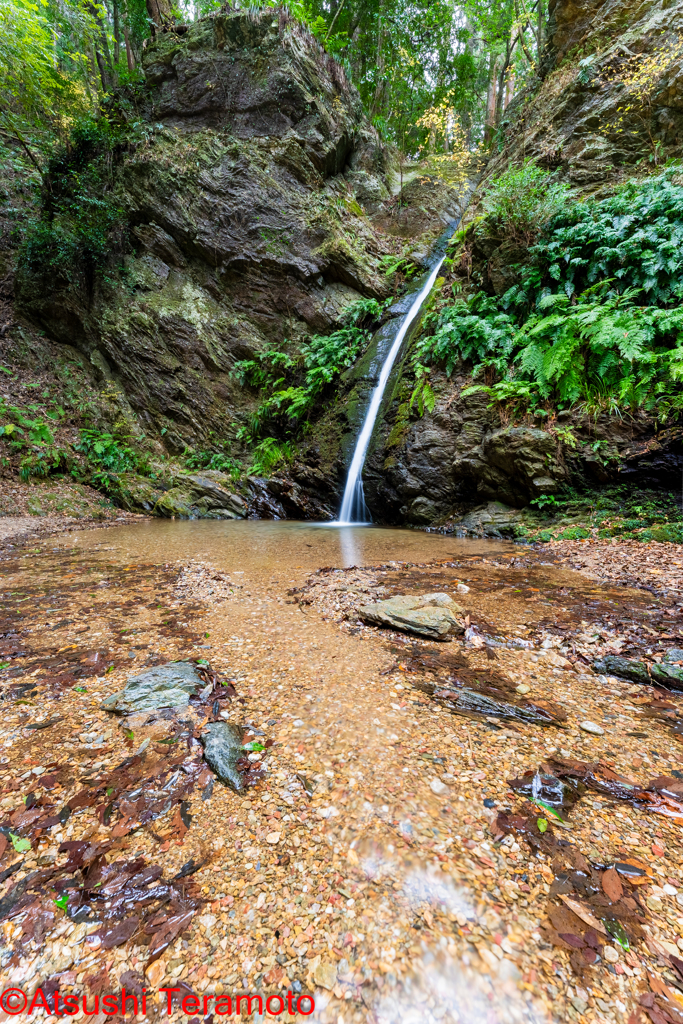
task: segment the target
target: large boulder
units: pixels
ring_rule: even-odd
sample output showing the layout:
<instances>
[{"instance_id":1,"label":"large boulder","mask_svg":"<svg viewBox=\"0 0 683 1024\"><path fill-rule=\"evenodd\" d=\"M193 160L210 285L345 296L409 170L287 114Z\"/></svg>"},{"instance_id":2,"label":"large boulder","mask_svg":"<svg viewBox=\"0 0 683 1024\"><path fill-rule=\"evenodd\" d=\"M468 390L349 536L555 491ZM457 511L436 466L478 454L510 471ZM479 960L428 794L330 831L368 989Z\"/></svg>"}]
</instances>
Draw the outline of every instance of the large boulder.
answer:
<instances>
[{"instance_id":1,"label":"large boulder","mask_svg":"<svg viewBox=\"0 0 683 1024\"><path fill-rule=\"evenodd\" d=\"M464 609L445 593L434 593L416 596L398 596L359 608L358 614L365 622L391 629L410 633L430 639L441 641L449 640L455 635L465 633L462 618L465 614Z\"/></svg>"}]
</instances>

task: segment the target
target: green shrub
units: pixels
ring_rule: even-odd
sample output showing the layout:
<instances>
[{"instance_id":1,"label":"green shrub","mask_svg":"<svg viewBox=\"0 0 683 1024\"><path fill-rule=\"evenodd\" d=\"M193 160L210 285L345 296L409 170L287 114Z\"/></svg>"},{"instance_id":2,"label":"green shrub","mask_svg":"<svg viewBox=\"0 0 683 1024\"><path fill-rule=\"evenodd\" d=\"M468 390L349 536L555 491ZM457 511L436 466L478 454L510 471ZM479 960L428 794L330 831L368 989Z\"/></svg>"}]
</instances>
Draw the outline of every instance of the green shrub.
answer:
<instances>
[{"instance_id":1,"label":"green shrub","mask_svg":"<svg viewBox=\"0 0 683 1024\"><path fill-rule=\"evenodd\" d=\"M200 450L194 451L186 450L185 466L189 469L205 469L219 471L228 474L234 479L239 479L242 472L242 465L230 456L220 452Z\"/></svg>"},{"instance_id":2,"label":"green shrub","mask_svg":"<svg viewBox=\"0 0 683 1024\"><path fill-rule=\"evenodd\" d=\"M50 475L68 473L73 465L73 456L71 452L57 445L51 444L34 445L21 459L19 466L21 479L27 481L32 477L39 477L46 478Z\"/></svg>"},{"instance_id":3,"label":"green shrub","mask_svg":"<svg viewBox=\"0 0 683 1024\"><path fill-rule=\"evenodd\" d=\"M648 180L627 182L612 197L598 201L591 200L566 206L552 221L537 244L531 250L532 264L515 300L531 305L544 288L561 289L570 297L599 282L609 280L610 291L621 293L634 288L642 289L640 302L658 305L677 305L683 297L683 185L675 183L680 172L673 168Z\"/></svg>"},{"instance_id":4,"label":"green shrub","mask_svg":"<svg viewBox=\"0 0 683 1024\"><path fill-rule=\"evenodd\" d=\"M683 189L674 183L672 170L647 181L628 184L615 196L600 202L577 204L554 217L530 253L531 264L522 271L522 281L498 299L479 291L466 302L459 301L425 317L426 334L416 343L413 359L418 366L442 365L450 375L462 360L492 371L496 384L476 384L465 393L484 391L496 402L509 404L519 413L528 409L545 416L550 406L568 407L578 402L612 410L645 408L663 422L683 411L683 312L678 295L683 296Z\"/></svg>"},{"instance_id":5,"label":"green shrub","mask_svg":"<svg viewBox=\"0 0 683 1024\"><path fill-rule=\"evenodd\" d=\"M249 472L258 476L267 476L278 465L283 462L290 462L294 455L294 446L289 442L279 442L276 438L268 437L257 443L253 453L253 460Z\"/></svg>"},{"instance_id":6,"label":"green shrub","mask_svg":"<svg viewBox=\"0 0 683 1024\"><path fill-rule=\"evenodd\" d=\"M528 245L536 238L542 226L564 208L570 191L569 186L557 182L553 176L528 160L520 168L510 168L494 181L483 197L482 206L488 224L518 242Z\"/></svg>"},{"instance_id":7,"label":"green shrub","mask_svg":"<svg viewBox=\"0 0 683 1024\"><path fill-rule=\"evenodd\" d=\"M122 439L107 433L103 433L93 430L81 429L79 442L73 446L75 450L85 456L92 471L92 480L95 485L105 488L112 486L114 475L130 471L137 471L143 474L150 473L150 467L147 460Z\"/></svg>"},{"instance_id":8,"label":"green shrub","mask_svg":"<svg viewBox=\"0 0 683 1024\"><path fill-rule=\"evenodd\" d=\"M45 179L41 212L39 218L27 224L21 242L19 255L20 265L32 275L43 277L57 274L72 282L80 275L90 287L96 275L103 273L113 257L123 253L127 245L127 222L125 213L112 192L112 166L116 154L124 144L135 144L135 131L124 125L114 125L106 115L97 117L87 116L76 121L67 144L51 159Z\"/></svg>"},{"instance_id":9,"label":"green shrub","mask_svg":"<svg viewBox=\"0 0 683 1024\"><path fill-rule=\"evenodd\" d=\"M614 408L646 408L663 421L683 409L683 309L671 310L635 305L633 292L601 300L588 291L572 305L565 294L547 294L539 301L538 308L512 336L514 354L504 379L490 386L476 384L463 394L484 391L497 402L519 402L534 409L547 400L561 407L570 406L581 400ZM508 358L509 347L506 341L503 357ZM428 358L429 352L423 351L420 358Z\"/></svg>"},{"instance_id":10,"label":"green shrub","mask_svg":"<svg viewBox=\"0 0 683 1024\"><path fill-rule=\"evenodd\" d=\"M280 350L267 349L253 359L237 362L232 373L240 382L270 392L247 424L240 429L238 437L249 440L260 436L268 429L295 430L302 425L325 391L341 373L352 365L367 346L371 336L371 326L381 318L385 305L373 299L364 299L351 304L344 313L344 326L327 336L314 335L303 345L299 354L294 357Z\"/></svg>"}]
</instances>

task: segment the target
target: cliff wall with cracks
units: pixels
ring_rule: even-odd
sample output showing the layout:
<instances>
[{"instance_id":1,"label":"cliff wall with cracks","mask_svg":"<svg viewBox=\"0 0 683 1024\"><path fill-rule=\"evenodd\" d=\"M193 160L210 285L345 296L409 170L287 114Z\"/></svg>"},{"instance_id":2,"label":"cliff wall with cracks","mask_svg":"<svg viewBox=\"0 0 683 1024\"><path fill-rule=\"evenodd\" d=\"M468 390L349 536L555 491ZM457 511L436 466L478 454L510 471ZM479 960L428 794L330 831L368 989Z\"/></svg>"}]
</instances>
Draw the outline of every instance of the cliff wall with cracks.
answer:
<instances>
[{"instance_id":1,"label":"cliff wall with cracks","mask_svg":"<svg viewBox=\"0 0 683 1024\"><path fill-rule=\"evenodd\" d=\"M285 339L295 343L308 334L333 329L347 303L364 296L383 296L388 288L377 262L387 246L359 204L386 196L386 153L342 70L303 28L283 14L222 13L189 26L184 34L163 33L144 51L145 88L127 117L144 125L146 139L119 156L113 171L112 197L125 212L130 245L123 269L89 281L84 275L20 274L16 289L20 309L51 338L83 352L97 376L118 396L121 417L132 429L156 436L172 454L216 436L229 440L256 400L230 377L234 361Z\"/></svg>"}]
</instances>

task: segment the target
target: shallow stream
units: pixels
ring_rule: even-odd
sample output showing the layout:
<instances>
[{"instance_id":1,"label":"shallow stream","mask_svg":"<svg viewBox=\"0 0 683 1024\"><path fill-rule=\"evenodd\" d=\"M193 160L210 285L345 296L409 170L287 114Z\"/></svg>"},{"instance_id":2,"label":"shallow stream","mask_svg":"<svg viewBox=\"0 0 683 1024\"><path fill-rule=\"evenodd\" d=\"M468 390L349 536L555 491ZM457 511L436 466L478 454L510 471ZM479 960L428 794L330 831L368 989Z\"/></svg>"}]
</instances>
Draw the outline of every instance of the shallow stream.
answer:
<instances>
[{"instance_id":1,"label":"shallow stream","mask_svg":"<svg viewBox=\"0 0 683 1024\"><path fill-rule=\"evenodd\" d=\"M537 829L538 810L504 837L497 817L530 807L506 780L533 773L554 756L604 764L642 783L680 769L675 727L678 698L653 700L652 690L589 671L595 653L655 651L675 642L651 593L603 585L550 559L547 555L502 541L473 541L403 529L331 527L296 522L150 522L50 537L2 561L0 781L8 829L28 837L32 848L4 883L0 898L38 868L63 862L60 843L113 841L109 859L141 857L169 877L190 870L194 898L206 902L153 963L138 932L105 950L91 925L53 919L35 903L26 939L7 929L3 981L28 986L40 978L66 977L65 988L108 971L108 986L130 970L154 989L180 981L196 993L314 991L318 1024L506 1024L567 1019L567 1009L586 1006L586 1020L622 1020L657 957L629 916L629 952L602 935L600 952L579 953L586 922L558 902L600 894L599 874L618 858L637 857L676 893L679 820L590 793L577 800L567 822ZM136 823L130 800L97 806L96 787L116 792L109 779L121 764L130 772L156 773L178 756L202 757L195 737L182 753L172 732L173 719L131 727L100 707L132 674L174 660L199 660L238 694L222 703L227 715L270 743L263 754L265 777L243 796L216 784L210 799L191 789L167 815ZM468 633L442 645L363 625L358 604L401 593L447 592L463 606ZM675 894L672 915L646 909L650 941L676 943ZM585 890L562 867L563 850L588 859L598 888ZM35 826L79 795L78 809L46 828ZM511 709L509 715L476 711L479 693ZM517 708L531 704L547 718L517 717ZM574 947L557 935L575 928ZM149 739L140 765L132 755Z\"/></svg>"}]
</instances>

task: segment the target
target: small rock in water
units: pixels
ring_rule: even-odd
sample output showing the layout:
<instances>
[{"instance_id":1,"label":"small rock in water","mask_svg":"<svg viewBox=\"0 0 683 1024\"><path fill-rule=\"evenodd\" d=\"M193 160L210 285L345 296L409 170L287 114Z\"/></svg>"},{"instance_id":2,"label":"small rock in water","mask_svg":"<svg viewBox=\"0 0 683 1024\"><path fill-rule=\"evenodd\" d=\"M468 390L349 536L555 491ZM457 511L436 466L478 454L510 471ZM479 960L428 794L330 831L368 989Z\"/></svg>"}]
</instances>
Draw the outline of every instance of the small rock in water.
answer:
<instances>
[{"instance_id":1,"label":"small rock in water","mask_svg":"<svg viewBox=\"0 0 683 1024\"><path fill-rule=\"evenodd\" d=\"M237 767L237 761L245 755L242 743L242 729L234 723L221 721L208 724L201 739L204 747L204 758L206 762L219 779L237 792L241 792L245 787L243 778Z\"/></svg>"},{"instance_id":2,"label":"small rock in water","mask_svg":"<svg viewBox=\"0 0 683 1024\"><path fill-rule=\"evenodd\" d=\"M464 616L465 610L444 593L433 593L419 596L398 596L369 605L364 605L359 608L359 614L362 619L369 623L438 640L448 640L452 635L464 633L464 626L457 616Z\"/></svg>"},{"instance_id":3,"label":"small rock in water","mask_svg":"<svg viewBox=\"0 0 683 1024\"><path fill-rule=\"evenodd\" d=\"M605 960L609 963L616 963L619 959L619 954L618 950L614 947L606 945L603 950L603 956Z\"/></svg>"},{"instance_id":4,"label":"small rock in water","mask_svg":"<svg viewBox=\"0 0 683 1024\"><path fill-rule=\"evenodd\" d=\"M525 683L521 683L516 688L516 692L522 695L529 693L531 689L530 685Z\"/></svg>"},{"instance_id":5,"label":"small rock in water","mask_svg":"<svg viewBox=\"0 0 683 1024\"><path fill-rule=\"evenodd\" d=\"M101 707L105 710L121 714L162 709L172 707L181 708L188 706L190 694L196 694L205 684L192 663L178 662L153 668L136 676L129 677L123 690L111 695L102 702Z\"/></svg>"},{"instance_id":6,"label":"small rock in water","mask_svg":"<svg viewBox=\"0 0 683 1024\"><path fill-rule=\"evenodd\" d=\"M337 978L337 970L334 964L324 961L315 968L313 979L317 986L330 990L334 988Z\"/></svg>"},{"instance_id":7,"label":"small rock in water","mask_svg":"<svg viewBox=\"0 0 683 1024\"><path fill-rule=\"evenodd\" d=\"M462 583L458 583L456 588L457 592L461 594L465 594L470 592L470 588L466 585Z\"/></svg>"},{"instance_id":8,"label":"small rock in water","mask_svg":"<svg viewBox=\"0 0 683 1024\"><path fill-rule=\"evenodd\" d=\"M597 736L604 735L604 730L600 726L595 723L588 721L584 721L579 724L579 728L585 732Z\"/></svg>"},{"instance_id":9,"label":"small rock in water","mask_svg":"<svg viewBox=\"0 0 683 1024\"><path fill-rule=\"evenodd\" d=\"M668 689L679 690L683 690L683 665L674 664L674 662L683 660L683 651L675 649L667 654L661 663L654 663L651 667L651 672L653 681Z\"/></svg>"},{"instance_id":10,"label":"small rock in water","mask_svg":"<svg viewBox=\"0 0 683 1024\"><path fill-rule=\"evenodd\" d=\"M430 788L432 792L436 795L442 795L448 791L448 786L438 779L433 779L430 783Z\"/></svg>"}]
</instances>

